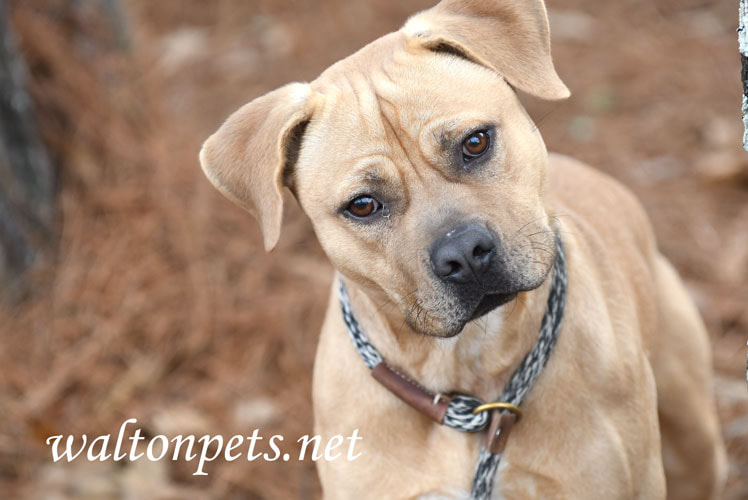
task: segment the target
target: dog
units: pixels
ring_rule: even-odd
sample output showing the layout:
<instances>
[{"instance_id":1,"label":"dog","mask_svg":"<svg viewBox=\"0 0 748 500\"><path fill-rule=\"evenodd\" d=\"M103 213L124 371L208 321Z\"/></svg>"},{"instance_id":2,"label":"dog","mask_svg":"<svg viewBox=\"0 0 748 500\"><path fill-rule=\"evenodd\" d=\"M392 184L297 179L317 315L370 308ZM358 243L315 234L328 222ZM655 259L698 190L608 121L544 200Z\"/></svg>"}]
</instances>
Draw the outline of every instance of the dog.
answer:
<instances>
[{"instance_id":1,"label":"dog","mask_svg":"<svg viewBox=\"0 0 748 500\"><path fill-rule=\"evenodd\" d=\"M553 67L545 6L541 0L447 0L410 18L401 30L388 34L327 69L312 83L291 83L254 100L234 112L205 143L199 156L203 171L219 191L257 217L268 252L279 240L283 207L282 188L288 187L312 222L316 236L337 272L318 345L313 376L314 431L325 439L359 430L358 459L317 462L324 498L469 498L483 433L464 433L435 423L374 379L351 342L339 299L341 281L360 327L388 364L438 395L460 392L493 402L537 341L556 260L556 238L563 243L568 279L562 323L552 355L522 403L522 418L507 439L493 487L493 499L718 499L725 475L725 456L712 394L710 345L704 326L677 273L659 252L649 221L638 201L620 183L573 159L548 153L540 134L518 99L517 91L551 101L571 95Z\"/></svg>"}]
</instances>

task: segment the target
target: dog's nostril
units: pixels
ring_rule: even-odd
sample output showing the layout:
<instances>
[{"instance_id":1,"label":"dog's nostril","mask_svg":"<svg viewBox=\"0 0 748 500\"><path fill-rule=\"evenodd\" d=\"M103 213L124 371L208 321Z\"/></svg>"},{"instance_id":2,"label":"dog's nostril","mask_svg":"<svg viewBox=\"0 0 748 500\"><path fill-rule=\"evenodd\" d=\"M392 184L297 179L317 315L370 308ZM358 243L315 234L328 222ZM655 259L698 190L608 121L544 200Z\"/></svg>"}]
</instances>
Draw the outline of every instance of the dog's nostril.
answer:
<instances>
[{"instance_id":1,"label":"dog's nostril","mask_svg":"<svg viewBox=\"0 0 748 500\"><path fill-rule=\"evenodd\" d=\"M476 258L480 258L485 256L489 253L490 253L491 249L486 249L480 246L476 246L473 250L473 257Z\"/></svg>"},{"instance_id":2,"label":"dog's nostril","mask_svg":"<svg viewBox=\"0 0 748 500\"><path fill-rule=\"evenodd\" d=\"M447 276L450 276L454 275L458 273L462 270L462 266L459 262L455 261L450 261L448 262L447 263L448 269Z\"/></svg>"}]
</instances>

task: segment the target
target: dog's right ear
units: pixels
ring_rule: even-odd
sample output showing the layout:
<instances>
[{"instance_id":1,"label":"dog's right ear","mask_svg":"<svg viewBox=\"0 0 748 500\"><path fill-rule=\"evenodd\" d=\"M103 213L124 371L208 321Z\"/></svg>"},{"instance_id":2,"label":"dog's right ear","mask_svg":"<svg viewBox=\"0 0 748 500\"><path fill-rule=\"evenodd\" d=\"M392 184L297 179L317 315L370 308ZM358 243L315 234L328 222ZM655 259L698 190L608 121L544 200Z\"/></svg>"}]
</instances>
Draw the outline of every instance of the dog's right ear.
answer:
<instances>
[{"instance_id":1,"label":"dog's right ear","mask_svg":"<svg viewBox=\"0 0 748 500\"><path fill-rule=\"evenodd\" d=\"M259 222L263 234L265 250L271 251L279 240L283 208L282 190L285 176L298 158L301 136L312 115L312 92L309 84L293 83L280 88L254 100L234 112L204 144L200 153L201 167L212 184L224 195L251 213Z\"/></svg>"}]
</instances>

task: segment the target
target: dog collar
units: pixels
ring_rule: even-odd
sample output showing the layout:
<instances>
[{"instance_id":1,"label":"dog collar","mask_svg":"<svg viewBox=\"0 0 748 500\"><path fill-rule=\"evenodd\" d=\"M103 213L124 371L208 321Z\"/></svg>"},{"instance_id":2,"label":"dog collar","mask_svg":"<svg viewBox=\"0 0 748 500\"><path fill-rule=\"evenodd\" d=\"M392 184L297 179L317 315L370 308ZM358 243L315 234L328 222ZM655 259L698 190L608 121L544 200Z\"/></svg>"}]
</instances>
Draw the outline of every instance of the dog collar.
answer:
<instances>
[{"instance_id":1,"label":"dog collar","mask_svg":"<svg viewBox=\"0 0 748 500\"><path fill-rule=\"evenodd\" d=\"M526 395L548 361L559 334L563 316L567 290L567 279L564 248L560 235L556 232L555 244L556 252L547 304L536 343L510 378L497 402L485 403L476 397L459 393L441 394L430 391L388 364L361 328L352 311L350 300L342 280L339 283L339 297L344 321L354 346L376 380L402 400L440 424L465 432L477 432L489 427L486 439L479 456L473 481L471 497L475 500L486 500L490 498L496 473L500 459L513 425L523 415L520 407Z\"/></svg>"}]
</instances>

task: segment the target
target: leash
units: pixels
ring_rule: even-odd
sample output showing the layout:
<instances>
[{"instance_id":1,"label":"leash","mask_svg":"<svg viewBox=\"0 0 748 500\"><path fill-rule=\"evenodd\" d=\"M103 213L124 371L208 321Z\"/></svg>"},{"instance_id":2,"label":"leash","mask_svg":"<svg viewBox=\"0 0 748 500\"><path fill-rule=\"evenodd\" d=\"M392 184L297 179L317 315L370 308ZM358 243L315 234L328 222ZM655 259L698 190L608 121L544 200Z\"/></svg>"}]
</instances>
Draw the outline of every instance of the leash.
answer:
<instances>
[{"instance_id":1,"label":"leash","mask_svg":"<svg viewBox=\"0 0 748 500\"><path fill-rule=\"evenodd\" d=\"M522 417L521 405L525 397L547 362L556 343L562 321L567 289L567 279L564 248L560 235L556 233L556 252L551 285L544 314L536 344L525 357L506 385L498 401L487 404L475 397L459 393L443 394L430 391L389 365L361 328L352 311L350 300L342 280L339 284L339 297L344 321L353 344L375 379L404 401L439 423L464 432L478 432L488 427L487 436L478 458L470 497L474 500L486 500L490 499L497 469L505 446L513 425Z\"/></svg>"}]
</instances>

